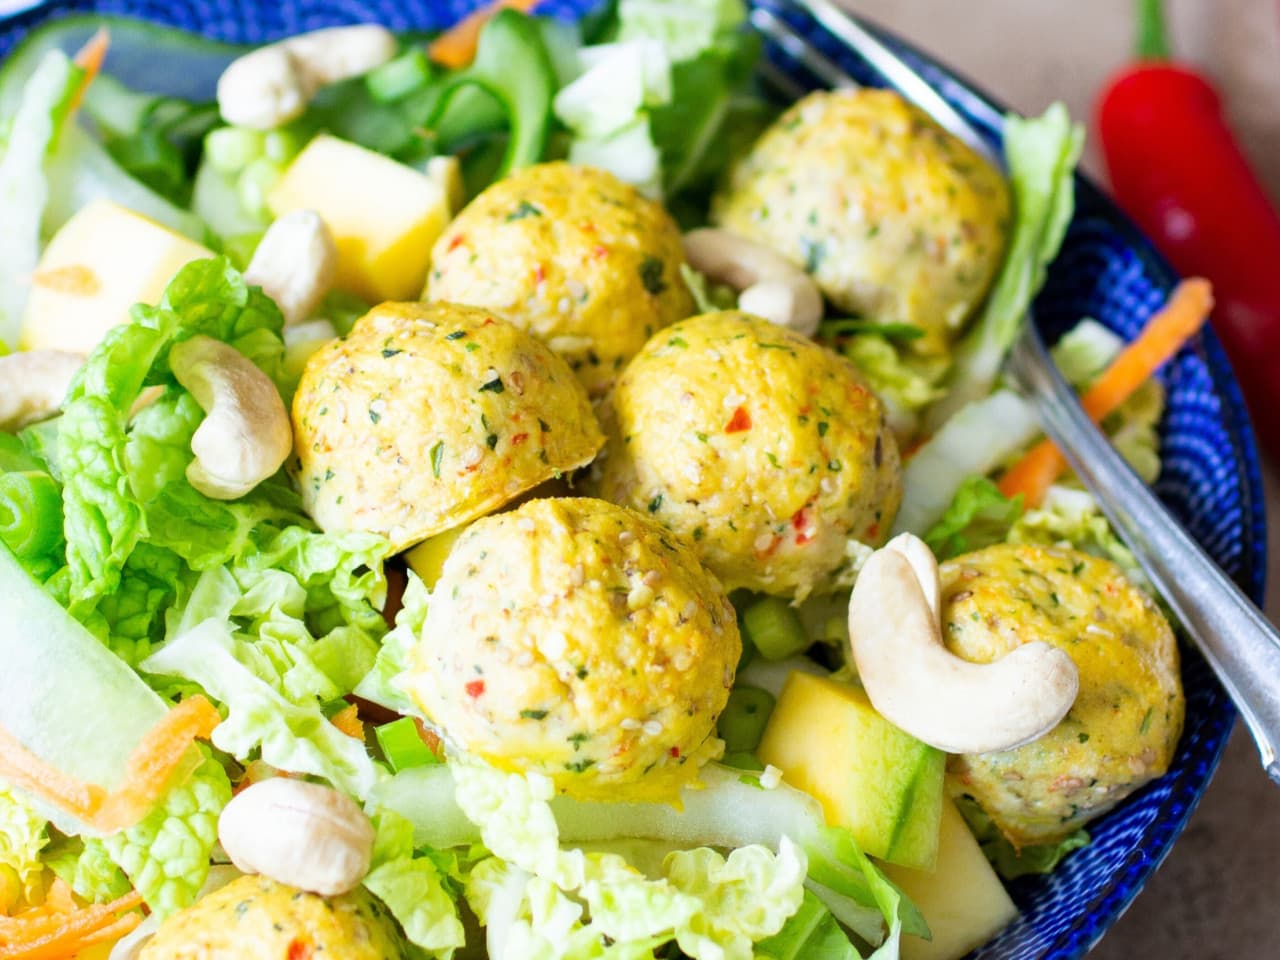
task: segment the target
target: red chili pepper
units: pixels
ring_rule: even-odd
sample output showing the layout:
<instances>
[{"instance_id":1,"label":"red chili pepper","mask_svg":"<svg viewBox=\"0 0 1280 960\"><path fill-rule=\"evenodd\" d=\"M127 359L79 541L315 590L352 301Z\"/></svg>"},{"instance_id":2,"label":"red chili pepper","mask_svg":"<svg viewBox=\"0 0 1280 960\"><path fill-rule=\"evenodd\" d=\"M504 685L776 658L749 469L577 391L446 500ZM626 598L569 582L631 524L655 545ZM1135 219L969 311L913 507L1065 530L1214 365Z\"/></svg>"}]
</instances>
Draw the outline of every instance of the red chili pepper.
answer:
<instances>
[{"instance_id":1,"label":"red chili pepper","mask_svg":"<svg viewBox=\"0 0 1280 960\"><path fill-rule=\"evenodd\" d=\"M752 426L752 420L747 410L742 406L738 406L734 411L730 420L723 431L727 434L730 434L750 430Z\"/></svg>"},{"instance_id":2,"label":"red chili pepper","mask_svg":"<svg viewBox=\"0 0 1280 960\"><path fill-rule=\"evenodd\" d=\"M1209 81L1191 68L1170 62L1161 0L1138 0L1140 31L1137 62L1113 77L1096 104L1096 125L1115 197L1181 274L1205 276L1213 282L1217 308L1211 322L1224 343L1249 404L1258 433L1271 452L1280 455L1280 217L1229 128L1219 96Z\"/></svg>"},{"instance_id":3,"label":"red chili pepper","mask_svg":"<svg viewBox=\"0 0 1280 960\"><path fill-rule=\"evenodd\" d=\"M475 680L467 683L464 688L467 695L473 698L477 698L485 693L485 682L482 680Z\"/></svg>"}]
</instances>

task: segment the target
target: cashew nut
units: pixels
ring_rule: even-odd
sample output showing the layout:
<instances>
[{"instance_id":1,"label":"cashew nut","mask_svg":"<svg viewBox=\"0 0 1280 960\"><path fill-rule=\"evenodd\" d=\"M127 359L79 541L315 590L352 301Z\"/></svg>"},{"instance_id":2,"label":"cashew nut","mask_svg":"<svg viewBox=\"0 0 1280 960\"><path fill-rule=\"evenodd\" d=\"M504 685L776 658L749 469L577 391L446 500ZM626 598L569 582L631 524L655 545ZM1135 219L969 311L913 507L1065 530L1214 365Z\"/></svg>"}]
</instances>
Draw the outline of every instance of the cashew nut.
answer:
<instances>
[{"instance_id":1,"label":"cashew nut","mask_svg":"<svg viewBox=\"0 0 1280 960\"><path fill-rule=\"evenodd\" d=\"M218 79L217 100L222 117L229 123L261 130L274 129L298 117L321 87L369 72L393 58L397 49L395 37L389 30L376 24L329 28L299 35L253 51L232 62Z\"/></svg>"},{"instance_id":2,"label":"cashew nut","mask_svg":"<svg viewBox=\"0 0 1280 960\"><path fill-rule=\"evenodd\" d=\"M292 449L292 432L288 414L274 384L259 368L232 347L206 336L197 335L172 347L169 358L174 376L192 395L207 415L190 442L195 459L187 469L187 478L195 488L211 498L229 500L242 496L279 470Z\"/></svg>"},{"instance_id":3,"label":"cashew nut","mask_svg":"<svg viewBox=\"0 0 1280 960\"><path fill-rule=\"evenodd\" d=\"M56 414L63 404L68 388L85 360L81 354L57 350L36 350L10 354L0 358L0 430L13 431Z\"/></svg>"},{"instance_id":4,"label":"cashew nut","mask_svg":"<svg viewBox=\"0 0 1280 960\"><path fill-rule=\"evenodd\" d=\"M727 284L739 292L738 304L741 309L810 337L817 331L824 310L821 293L809 276L767 246L729 232L712 228L701 228L685 234L684 243L686 258L690 266L716 281Z\"/></svg>"},{"instance_id":5,"label":"cashew nut","mask_svg":"<svg viewBox=\"0 0 1280 960\"><path fill-rule=\"evenodd\" d=\"M854 657L862 684L874 707L892 723L924 742L949 753L972 754L1012 749L1042 737L1059 723L1074 703L1078 690L1078 671L1068 653L1039 641L1028 642L992 663L978 664L956 657L944 647L940 626L938 571L936 561L926 546L914 536L903 534L872 555L860 572L850 602L848 620Z\"/></svg>"},{"instance_id":6,"label":"cashew nut","mask_svg":"<svg viewBox=\"0 0 1280 960\"><path fill-rule=\"evenodd\" d=\"M278 305L284 316L286 327L304 321L311 316L331 287L337 272L338 251L331 232L319 214L310 210L296 210L277 219L264 234L244 275L246 282L259 286Z\"/></svg>"},{"instance_id":7,"label":"cashew nut","mask_svg":"<svg viewBox=\"0 0 1280 960\"><path fill-rule=\"evenodd\" d=\"M375 832L369 818L354 800L331 787L281 777L258 782L238 793L221 812L218 831L219 841L234 865L245 873L259 874L294 887L324 896L338 896L358 886L370 868Z\"/></svg>"}]
</instances>

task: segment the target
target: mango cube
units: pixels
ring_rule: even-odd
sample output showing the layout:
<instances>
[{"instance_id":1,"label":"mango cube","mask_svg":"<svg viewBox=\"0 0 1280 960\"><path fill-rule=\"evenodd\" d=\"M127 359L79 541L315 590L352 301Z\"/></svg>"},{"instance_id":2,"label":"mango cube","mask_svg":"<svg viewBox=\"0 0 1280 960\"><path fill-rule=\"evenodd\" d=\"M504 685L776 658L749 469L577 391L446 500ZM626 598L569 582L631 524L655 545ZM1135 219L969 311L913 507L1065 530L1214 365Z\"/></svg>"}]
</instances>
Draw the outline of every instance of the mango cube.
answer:
<instances>
[{"instance_id":1,"label":"mango cube","mask_svg":"<svg viewBox=\"0 0 1280 960\"><path fill-rule=\"evenodd\" d=\"M417 299L425 284L432 246L450 219L449 199L442 182L377 153L329 135L316 136L285 171L268 196L268 206L276 218L299 209L312 209L324 219L334 236L339 256L337 287L373 302Z\"/></svg>"},{"instance_id":2,"label":"mango cube","mask_svg":"<svg viewBox=\"0 0 1280 960\"><path fill-rule=\"evenodd\" d=\"M820 801L828 823L848 828L865 853L883 860L917 868L932 868L937 854L939 822L944 796L945 755L892 725L875 710L861 687L795 671L787 679L757 753L762 762L779 767L788 783Z\"/></svg>"},{"instance_id":3,"label":"mango cube","mask_svg":"<svg viewBox=\"0 0 1280 960\"><path fill-rule=\"evenodd\" d=\"M954 804L948 797L943 803L938 854L935 870L928 872L887 865L884 872L920 909L932 932L932 940L927 942L913 937L902 938L901 960L958 960L992 937L1017 916L1018 911Z\"/></svg>"},{"instance_id":4,"label":"mango cube","mask_svg":"<svg viewBox=\"0 0 1280 960\"><path fill-rule=\"evenodd\" d=\"M215 256L210 250L133 211L107 200L96 201L83 208L61 227L46 248L35 273L18 343L19 350L56 349L88 354L111 328L128 322L130 308L136 303L157 304L174 273L191 261Z\"/></svg>"}]
</instances>

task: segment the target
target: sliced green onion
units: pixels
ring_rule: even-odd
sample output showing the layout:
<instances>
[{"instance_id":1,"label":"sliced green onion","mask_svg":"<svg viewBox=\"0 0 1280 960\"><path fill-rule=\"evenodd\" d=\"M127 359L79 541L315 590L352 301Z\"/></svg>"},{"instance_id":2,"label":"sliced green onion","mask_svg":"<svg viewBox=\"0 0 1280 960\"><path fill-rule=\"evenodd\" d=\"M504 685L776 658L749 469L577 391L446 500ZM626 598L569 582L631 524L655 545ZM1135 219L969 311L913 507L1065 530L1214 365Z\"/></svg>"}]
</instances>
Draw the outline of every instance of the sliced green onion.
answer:
<instances>
[{"instance_id":1,"label":"sliced green onion","mask_svg":"<svg viewBox=\"0 0 1280 960\"><path fill-rule=\"evenodd\" d=\"M20 471L0 475L0 538L20 558L25 559L40 556L55 548L62 538L63 520L61 489L57 482L47 473L40 471Z\"/></svg>"},{"instance_id":2,"label":"sliced green onion","mask_svg":"<svg viewBox=\"0 0 1280 960\"><path fill-rule=\"evenodd\" d=\"M718 734L725 742L729 754L749 753L758 747L775 704L775 698L767 691L756 687L740 686L731 691L728 702L718 721Z\"/></svg>"},{"instance_id":3,"label":"sliced green onion","mask_svg":"<svg viewBox=\"0 0 1280 960\"><path fill-rule=\"evenodd\" d=\"M260 157L252 162L241 171L237 184L238 195L243 209L252 216L262 219L268 218L267 195L279 179L283 171L283 167L264 157Z\"/></svg>"},{"instance_id":4,"label":"sliced green onion","mask_svg":"<svg viewBox=\"0 0 1280 960\"><path fill-rule=\"evenodd\" d=\"M783 599L776 597L765 597L745 607L741 612L740 621L744 633L759 654L767 660L779 660L803 651L810 645L810 640L804 629L798 613Z\"/></svg>"},{"instance_id":5,"label":"sliced green onion","mask_svg":"<svg viewBox=\"0 0 1280 960\"><path fill-rule=\"evenodd\" d=\"M263 139L263 155L269 160L282 166L289 164L297 155L301 151L303 144L297 133L287 129L278 129L267 132Z\"/></svg>"},{"instance_id":6,"label":"sliced green onion","mask_svg":"<svg viewBox=\"0 0 1280 960\"><path fill-rule=\"evenodd\" d=\"M369 95L378 103L392 103L402 99L422 88L430 79L432 70L422 49L414 48L374 70L364 78Z\"/></svg>"},{"instance_id":7,"label":"sliced green onion","mask_svg":"<svg viewBox=\"0 0 1280 960\"><path fill-rule=\"evenodd\" d=\"M265 147L265 138L262 132L246 128L230 126L218 128L207 134L204 145L205 155L214 168L225 173L238 173L263 155Z\"/></svg>"},{"instance_id":8,"label":"sliced green onion","mask_svg":"<svg viewBox=\"0 0 1280 960\"><path fill-rule=\"evenodd\" d=\"M423 740L419 733L415 720L410 717L403 717L397 720L380 726L375 729L375 734L385 756L395 773L405 770L441 762Z\"/></svg>"}]
</instances>

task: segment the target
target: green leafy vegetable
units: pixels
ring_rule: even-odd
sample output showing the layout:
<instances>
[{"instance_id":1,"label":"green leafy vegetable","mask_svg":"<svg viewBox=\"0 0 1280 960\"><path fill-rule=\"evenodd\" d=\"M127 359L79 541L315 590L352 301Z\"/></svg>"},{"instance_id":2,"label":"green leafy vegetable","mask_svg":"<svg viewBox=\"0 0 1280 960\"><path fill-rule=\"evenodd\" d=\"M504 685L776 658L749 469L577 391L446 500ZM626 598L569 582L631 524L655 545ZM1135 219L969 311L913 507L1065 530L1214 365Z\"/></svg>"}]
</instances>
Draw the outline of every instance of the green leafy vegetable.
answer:
<instances>
[{"instance_id":1,"label":"green leafy vegetable","mask_svg":"<svg viewBox=\"0 0 1280 960\"><path fill-rule=\"evenodd\" d=\"M1005 497L994 483L982 476L970 476L964 480L942 519L929 530L924 539L940 561L1003 541L1022 514L1022 499L1020 495L1011 500Z\"/></svg>"},{"instance_id":2,"label":"green leafy vegetable","mask_svg":"<svg viewBox=\"0 0 1280 960\"><path fill-rule=\"evenodd\" d=\"M1029 543L1050 546L1066 544L1080 551L1111 560L1121 567L1128 578L1154 595L1155 591L1131 552L1117 536L1091 495L1081 490L1056 485L1051 487L1040 508L1028 511L1010 530L1008 541L1015 543Z\"/></svg>"},{"instance_id":3,"label":"green leafy vegetable","mask_svg":"<svg viewBox=\"0 0 1280 960\"><path fill-rule=\"evenodd\" d=\"M205 747L200 747L204 760L190 776L171 789L156 809L134 826L106 837L102 842L104 848L142 895L150 910L162 918L193 903L208 874L211 852L216 841L218 816L231 797L231 784L224 770Z\"/></svg>"},{"instance_id":4,"label":"green leafy vegetable","mask_svg":"<svg viewBox=\"0 0 1280 960\"><path fill-rule=\"evenodd\" d=\"M1072 123L1064 105L1054 104L1041 117L1025 119L1011 114L1005 120L1004 150L1013 194L1015 219L1004 264L976 324L960 345L946 395L929 413L929 427L935 431L965 405L988 395L1005 355L1021 328L1032 300L1043 284L1049 263L1056 257L1074 209L1074 171L1084 146L1084 128Z\"/></svg>"},{"instance_id":5,"label":"green leafy vegetable","mask_svg":"<svg viewBox=\"0 0 1280 960\"><path fill-rule=\"evenodd\" d=\"M9 908L20 903L32 904L41 888L41 874L43 867L40 853L47 839L45 818L19 795L7 789L0 782L0 913L8 912Z\"/></svg>"},{"instance_id":6,"label":"green leafy vegetable","mask_svg":"<svg viewBox=\"0 0 1280 960\"><path fill-rule=\"evenodd\" d=\"M355 695L403 714L418 715L421 711L395 682L396 678L408 668L410 654L422 633L426 618L429 593L423 582L411 568L407 573L407 583L402 599L402 607L397 613L394 629L384 636L373 667L354 689Z\"/></svg>"},{"instance_id":7,"label":"green leafy vegetable","mask_svg":"<svg viewBox=\"0 0 1280 960\"><path fill-rule=\"evenodd\" d=\"M956 803L987 858L1000 876L1006 880L1013 880L1023 876L1051 873L1066 855L1073 851L1088 846L1092 840L1084 829L1077 830L1057 843L1026 846L1019 849L1014 847L1000 832L991 819L970 796L958 796Z\"/></svg>"},{"instance_id":8,"label":"green leafy vegetable","mask_svg":"<svg viewBox=\"0 0 1280 960\"><path fill-rule=\"evenodd\" d=\"M820 325L818 334L825 337L837 337L859 335L872 335L891 340L908 341L918 339L924 335L924 331L919 327L903 323L884 323L855 319L835 319L823 321Z\"/></svg>"},{"instance_id":9,"label":"green leafy vegetable","mask_svg":"<svg viewBox=\"0 0 1280 960\"><path fill-rule=\"evenodd\" d=\"M385 810L376 817L377 832L371 868L363 882L365 887L383 901L399 923L412 944L434 956L447 957L465 944L465 933L452 895L435 862L429 856L415 856L412 824L393 812Z\"/></svg>"},{"instance_id":10,"label":"green leafy vegetable","mask_svg":"<svg viewBox=\"0 0 1280 960\"><path fill-rule=\"evenodd\" d=\"M947 372L947 359L918 357L882 334L860 333L840 340L835 345L837 350L852 360L887 407L891 426L900 436L916 433L919 412L944 394L940 382Z\"/></svg>"},{"instance_id":11,"label":"green leafy vegetable","mask_svg":"<svg viewBox=\"0 0 1280 960\"><path fill-rule=\"evenodd\" d=\"M45 864L79 896L87 901L101 903L116 899L128 893L132 886L124 873L111 857L101 839L63 838L50 844L45 850L43 856Z\"/></svg>"},{"instance_id":12,"label":"green leafy vegetable","mask_svg":"<svg viewBox=\"0 0 1280 960\"><path fill-rule=\"evenodd\" d=\"M861 960L861 956L832 914L817 896L806 890L803 903L779 933L757 944L754 956L760 960Z\"/></svg>"},{"instance_id":13,"label":"green leafy vegetable","mask_svg":"<svg viewBox=\"0 0 1280 960\"><path fill-rule=\"evenodd\" d=\"M661 0L620 0L617 7L618 39L622 41L647 40L660 42L674 62L692 59L713 46L727 34L734 32L746 21L746 9L740 0L694 0L690 2L674 3Z\"/></svg>"}]
</instances>

